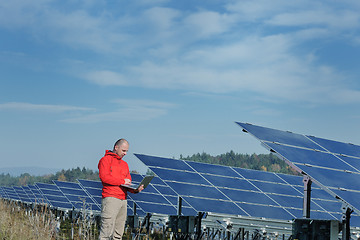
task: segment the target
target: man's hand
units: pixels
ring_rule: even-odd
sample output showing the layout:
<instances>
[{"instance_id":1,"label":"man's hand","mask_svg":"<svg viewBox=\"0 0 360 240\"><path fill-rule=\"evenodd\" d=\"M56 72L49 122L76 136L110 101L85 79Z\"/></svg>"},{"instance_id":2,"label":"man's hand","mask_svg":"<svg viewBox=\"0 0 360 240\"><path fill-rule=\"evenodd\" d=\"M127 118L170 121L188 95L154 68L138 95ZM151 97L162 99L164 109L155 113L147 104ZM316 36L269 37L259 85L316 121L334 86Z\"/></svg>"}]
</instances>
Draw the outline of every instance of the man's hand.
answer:
<instances>
[{"instance_id":1,"label":"man's hand","mask_svg":"<svg viewBox=\"0 0 360 240\"><path fill-rule=\"evenodd\" d=\"M124 179L125 181L124 185L125 184L131 184L131 180L129 179Z\"/></svg>"},{"instance_id":2,"label":"man's hand","mask_svg":"<svg viewBox=\"0 0 360 240\"><path fill-rule=\"evenodd\" d=\"M144 189L144 185L142 185L137 189L136 188L135 193L139 193L140 192Z\"/></svg>"}]
</instances>

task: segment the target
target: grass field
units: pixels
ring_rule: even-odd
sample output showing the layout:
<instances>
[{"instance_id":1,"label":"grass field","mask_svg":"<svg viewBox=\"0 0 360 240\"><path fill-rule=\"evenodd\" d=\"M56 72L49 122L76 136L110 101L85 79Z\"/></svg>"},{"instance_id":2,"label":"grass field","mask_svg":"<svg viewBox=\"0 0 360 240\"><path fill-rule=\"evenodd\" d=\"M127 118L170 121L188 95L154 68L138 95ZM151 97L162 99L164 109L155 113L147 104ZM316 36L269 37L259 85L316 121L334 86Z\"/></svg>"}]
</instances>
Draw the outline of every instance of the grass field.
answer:
<instances>
[{"instance_id":1,"label":"grass field","mask_svg":"<svg viewBox=\"0 0 360 240\"><path fill-rule=\"evenodd\" d=\"M98 239L98 230L96 225L92 222L80 219L80 218L72 220L68 219L61 219L55 216L47 207L43 206L38 207L35 209L29 209L17 203L0 200L0 239L5 240L46 240L75 239L73 240L82 239L91 240Z\"/></svg>"},{"instance_id":2,"label":"grass field","mask_svg":"<svg viewBox=\"0 0 360 240\"><path fill-rule=\"evenodd\" d=\"M56 239L56 232L57 224L55 220L51 215L49 210L44 207L35 212L34 211L30 212L26 210L17 204L1 200L0 203L0 239L13 240L21 240Z\"/></svg>"},{"instance_id":3,"label":"grass field","mask_svg":"<svg viewBox=\"0 0 360 240\"><path fill-rule=\"evenodd\" d=\"M64 219L56 217L48 208L43 206L35 209L30 209L24 206L19 203L6 201L0 199L0 240L63 240L67 239L80 240L93 240L98 239L98 227L94 219L87 220L87 218L82 218L78 217L72 220L68 218ZM137 236L139 240L146 239L160 240L165 238L162 234L154 233L147 235L145 232ZM124 234L123 239L128 240L132 239L131 233L128 228Z\"/></svg>"}]
</instances>

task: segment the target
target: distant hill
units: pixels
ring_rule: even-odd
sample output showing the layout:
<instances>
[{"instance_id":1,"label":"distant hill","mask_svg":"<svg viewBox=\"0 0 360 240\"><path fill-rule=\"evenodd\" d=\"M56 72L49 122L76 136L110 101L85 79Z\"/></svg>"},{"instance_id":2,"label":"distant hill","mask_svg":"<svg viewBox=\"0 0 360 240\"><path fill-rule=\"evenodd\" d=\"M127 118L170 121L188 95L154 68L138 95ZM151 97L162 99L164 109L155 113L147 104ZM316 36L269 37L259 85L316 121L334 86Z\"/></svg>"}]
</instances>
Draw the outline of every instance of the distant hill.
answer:
<instances>
[{"instance_id":1,"label":"distant hill","mask_svg":"<svg viewBox=\"0 0 360 240\"><path fill-rule=\"evenodd\" d=\"M50 174L54 174L59 171L61 171L61 169L52 168L36 167L14 167L10 168L0 168L0 174L9 174L14 177L17 177L21 175L22 174L27 173L33 176L41 176Z\"/></svg>"}]
</instances>

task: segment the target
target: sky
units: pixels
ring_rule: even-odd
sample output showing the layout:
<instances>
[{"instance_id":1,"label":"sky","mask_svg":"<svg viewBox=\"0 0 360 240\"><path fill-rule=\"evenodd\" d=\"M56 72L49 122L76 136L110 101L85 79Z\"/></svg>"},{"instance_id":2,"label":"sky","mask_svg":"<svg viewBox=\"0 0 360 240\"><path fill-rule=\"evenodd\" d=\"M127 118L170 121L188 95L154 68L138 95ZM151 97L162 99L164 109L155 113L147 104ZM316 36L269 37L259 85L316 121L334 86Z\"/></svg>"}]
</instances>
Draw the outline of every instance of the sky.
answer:
<instances>
[{"instance_id":1,"label":"sky","mask_svg":"<svg viewBox=\"0 0 360 240\"><path fill-rule=\"evenodd\" d=\"M98 161L117 139L126 138L130 144L129 154L124 158L129 164L130 170L144 172L147 168L132 154L137 153L163 157L177 158L203 152L214 155L230 152L253 154L268 153L255 138L242 132L236 122L243 122L360 145L360 80L360 2L344 0L315 1L311 0L237 0L179 0L141 0L133 1L117 0L74 0L70 1L50 0L0 0L0 163L3 168L24 167L39 167L63 169L82 167L97 169Z\"/></svg>"}]
</instances>

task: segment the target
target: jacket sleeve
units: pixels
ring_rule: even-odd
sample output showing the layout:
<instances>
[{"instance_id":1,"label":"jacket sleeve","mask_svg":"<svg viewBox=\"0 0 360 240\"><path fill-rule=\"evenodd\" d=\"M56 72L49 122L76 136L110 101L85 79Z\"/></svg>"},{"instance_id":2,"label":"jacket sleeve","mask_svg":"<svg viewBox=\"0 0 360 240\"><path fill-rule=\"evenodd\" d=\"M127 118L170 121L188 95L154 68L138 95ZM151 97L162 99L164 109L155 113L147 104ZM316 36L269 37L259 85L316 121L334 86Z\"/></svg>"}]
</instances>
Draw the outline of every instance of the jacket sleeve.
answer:
<instances>
[{"instance_id":1,"label":"jacket sleeve","mask_svg":"<svg viewBox=\"0 0 360 240\"><path fill-rule=\"evenodd\" d=\"M98 167L99 171L99 176L102 182L108 185L119 186L125 183L125 180L119 176L112 176L111 171L111 159L104 157L99 161Z\"/></svg>"}]
</instances>

